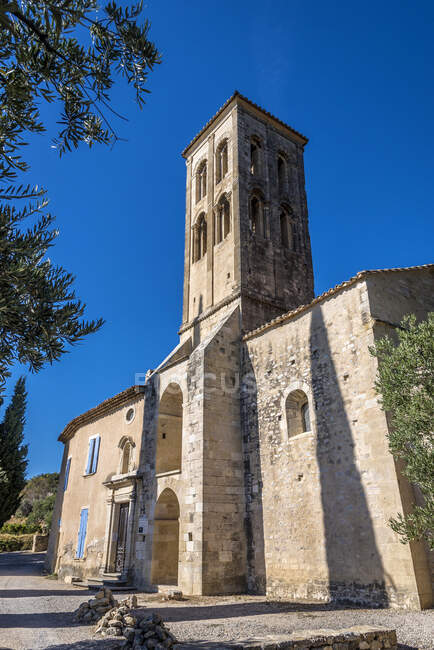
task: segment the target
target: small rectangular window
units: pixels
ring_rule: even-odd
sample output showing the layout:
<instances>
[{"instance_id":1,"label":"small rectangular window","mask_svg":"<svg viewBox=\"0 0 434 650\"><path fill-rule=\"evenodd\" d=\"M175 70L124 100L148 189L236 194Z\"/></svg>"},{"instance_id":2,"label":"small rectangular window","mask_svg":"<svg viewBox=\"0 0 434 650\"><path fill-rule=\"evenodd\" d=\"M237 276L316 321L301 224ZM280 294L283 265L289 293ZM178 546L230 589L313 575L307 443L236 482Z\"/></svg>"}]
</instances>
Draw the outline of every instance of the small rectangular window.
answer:
<instances>
[{"instance_id":1,"label":"small rectangular window","mask_svg":"<svg viewBox=\"0 0 434 650\"><path fill-rule=\"evenodd\" d=\"M85 549L85 543L87 531L88 512L88 508L82 508L80 516L80 522L78 534L78 540L76 554L76 559L80 559L83 558Z\"/></svg>"},{"instance_id":2,"label":"small rectangular window","mask_svg":"<svg viewBox=\"0 0 434 650\"><path fill-rule=\"evenodd\" d=\"M71 458L70 456L67 460L65 471L64 486L64 491L66 491L68 484L70 470L71 462Z\"/></svg>"},{"instance_id":3,"label":"small rectangular window","mask_svg":"<svg viewBox=\"0 0 434 650\"><path fill-rule=\"evenodd\" d=\"M86 467L85 474L91 474L95 473L97 469L99 452L100 442L100 435L93 437L89 439L89 445L87 462Z\"/></svg>"}]
</instances>

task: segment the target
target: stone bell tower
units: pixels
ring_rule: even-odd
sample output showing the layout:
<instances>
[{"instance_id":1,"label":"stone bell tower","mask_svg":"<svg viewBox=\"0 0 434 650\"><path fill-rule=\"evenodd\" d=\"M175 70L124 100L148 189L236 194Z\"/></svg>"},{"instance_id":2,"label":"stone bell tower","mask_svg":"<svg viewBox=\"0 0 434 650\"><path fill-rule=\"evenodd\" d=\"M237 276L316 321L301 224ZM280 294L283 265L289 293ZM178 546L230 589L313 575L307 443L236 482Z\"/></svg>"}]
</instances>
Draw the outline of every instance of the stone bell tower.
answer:
<instances>
[{"instance_id":1,"label":"stone bell tower","mask_svg":"<svg viewBox=\"0 0 434 650\"><path fill-rule=\"evenodd\" d=\"M187 333L193 326L210 320L208 316L225 308L238 299L242 317L241 327L244 331L253 329L281 314L313 299L313 275L304 178L303 151L308 139L241 95L236 91L232 96L183 151L187 167L186 218L183 318L180 334Z\"/></svg>"}]
</instances>

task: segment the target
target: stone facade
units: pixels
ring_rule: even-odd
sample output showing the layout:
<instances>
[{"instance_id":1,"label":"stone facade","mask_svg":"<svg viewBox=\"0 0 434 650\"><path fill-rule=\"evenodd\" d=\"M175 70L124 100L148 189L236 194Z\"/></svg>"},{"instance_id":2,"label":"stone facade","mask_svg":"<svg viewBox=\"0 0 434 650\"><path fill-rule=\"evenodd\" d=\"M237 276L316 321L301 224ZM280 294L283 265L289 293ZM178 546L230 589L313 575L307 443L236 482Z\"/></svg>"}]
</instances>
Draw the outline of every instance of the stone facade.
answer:
<instances>
[{"instance_id":1,"label":"stone facade","mask_svg":"<svg viewBox=\"0 0 434 650\"><path fill-rule=\"evenodd\" d=\"M66 578L131 580L141 589L156 590L162 585L174 585L187 594L266 593L271 596L318 601L339 600L378 606L428 607L432 602L431 559L423 543L402 545L386 523L396 512L409 512L415 498L387 449L388 425L373 389L377 361L367 351L377 337L392 331L404 314L412 312L422 319L433 308L433 266L364 272L315 299L302 156L307 139L236 92L184 151L187 168L184 298L180 343L157 369L148 372L143 386L132 387L73 420L59 437L65 445L54 523L47 558L48 566Z\"/></svg>"}]
</instances>

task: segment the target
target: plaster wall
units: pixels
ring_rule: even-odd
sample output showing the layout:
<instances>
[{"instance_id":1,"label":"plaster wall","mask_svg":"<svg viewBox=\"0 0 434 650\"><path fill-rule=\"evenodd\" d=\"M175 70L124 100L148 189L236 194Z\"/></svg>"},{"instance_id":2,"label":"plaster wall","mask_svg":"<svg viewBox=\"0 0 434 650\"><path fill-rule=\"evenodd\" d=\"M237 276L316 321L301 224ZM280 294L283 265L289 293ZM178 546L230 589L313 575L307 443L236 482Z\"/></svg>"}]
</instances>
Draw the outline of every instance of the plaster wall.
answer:
<instances>
[{"instance_id":1,"label":"plaster wall","mask_svg":"<svg viewBox=\"0 0 434 650\"><path fill-rule=\"evenodd\" d=\"M131 438L135 444L132 453L131 470L138 468L143 420L143 398L140 394L136 399L131 401L109 414L78 429L70 440L66 442L60 477L54 524L60 520L60 527L52 542L52 554L57 550L53 568L57 570L60 577L73 576L81 577L98 576L100 570L104 570L104 545L106 537L107 511L107 501L111 493L102 483L120 473L122 453L118 446L123 435ZM101 435L97 469L94 474L85 475L90 436ZM81 509L88 507L88 518L84 557L80 560L75 558L77 546ZM67 489L63 492L66 461L71 456L71 461ZM135 416L131 423L126 422L125 414L132 406L135 410ZM117 495L122 499L122 491Z\"/></svg>"}]
</instances>

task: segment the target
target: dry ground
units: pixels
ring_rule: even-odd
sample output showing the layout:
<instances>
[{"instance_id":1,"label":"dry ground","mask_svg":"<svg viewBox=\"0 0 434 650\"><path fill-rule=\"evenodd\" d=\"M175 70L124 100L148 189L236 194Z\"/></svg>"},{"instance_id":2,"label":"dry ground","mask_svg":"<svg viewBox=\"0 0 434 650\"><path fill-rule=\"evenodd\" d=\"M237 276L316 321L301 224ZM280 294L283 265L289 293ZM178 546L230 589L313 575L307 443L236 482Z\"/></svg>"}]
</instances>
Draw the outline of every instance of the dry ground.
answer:
<instances>
[{"instance_id":1,"label":"dry ground","mask_svg":"<svg viewBox=\"0 0 434 650\"><path fill-rule=\"evenodd\" d=\"M320 628L340 628L358 624L373 624L396 629L401 649L434 650L434 611L412 612L397 610L332 609L327 606L270 601L263 597L196 597L180 602L164 602L156 595L138 594L139 605L158 610L173 633L183 642L197 643L199 648L212 648L216 650L230 640L240 640L256 636ZM118 641L107 639L92 640L93 627L71 623L71 614L81 602L91 597L89 592L43 577L42 572L44 554L27 553L0 554L0 650L116 650L119 646Z\"/></svg>"}]
</instances>

